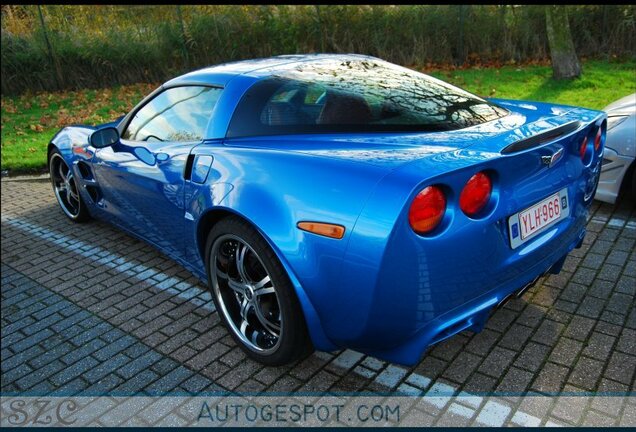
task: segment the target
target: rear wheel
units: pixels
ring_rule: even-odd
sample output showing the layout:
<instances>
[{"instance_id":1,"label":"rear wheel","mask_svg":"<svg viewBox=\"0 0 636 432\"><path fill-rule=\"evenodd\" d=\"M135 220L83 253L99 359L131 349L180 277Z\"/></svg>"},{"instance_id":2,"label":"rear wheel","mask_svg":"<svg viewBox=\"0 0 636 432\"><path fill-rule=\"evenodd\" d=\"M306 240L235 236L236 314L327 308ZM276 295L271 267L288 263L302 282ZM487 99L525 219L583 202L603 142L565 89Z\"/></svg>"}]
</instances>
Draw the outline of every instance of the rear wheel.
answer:
<instances>
[{"instance_id":1,"label":"rear wheel","mask_svg":"<svg viewBox=\"0 0 636 432\"><path fill-rule=\"evenodd\" d=\"M217 223L208 235L206 247L206 262L209 286L217 309L234 340L251 358L268 365L282 365L298 359L308 354L313 350L306 327L305 320L293 287L284 269L267 243L257 231L243 220L235 217L229 217Z\"/></svg>"},{"instance_id":2,"label":"rear wheel","mask_svg":"<svg viewBox=\"0 0 636 432\"><path fill-rule=\"evenodd\" d=\"M79 191L79 185L72 171L63 158L58 150L54 149L50 154L49 159L49 172L55 196L64 214L70 219L76 222L83 222L90 219L90 215L86 206L82 200Z\"/></svg>"}]
</instances>

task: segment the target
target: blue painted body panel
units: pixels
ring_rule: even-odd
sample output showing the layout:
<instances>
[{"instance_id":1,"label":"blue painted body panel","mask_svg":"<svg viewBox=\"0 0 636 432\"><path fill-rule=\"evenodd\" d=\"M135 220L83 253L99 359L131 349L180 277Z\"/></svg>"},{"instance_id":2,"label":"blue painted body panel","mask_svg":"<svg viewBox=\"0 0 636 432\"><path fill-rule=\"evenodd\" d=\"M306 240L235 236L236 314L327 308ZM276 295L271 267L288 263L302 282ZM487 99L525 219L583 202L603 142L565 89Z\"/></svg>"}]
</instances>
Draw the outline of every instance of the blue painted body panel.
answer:
<instances>
[{"instance_id":1,"label":"blue painted body panel","mask_svg":"<svg viewBox=\"0 0 636 432\"><path fill-rule=\"evenodd\" d=\"M492 100L510 111L508 117L456 131L433 133L314 134L225 139L225 134L238 100L250 86L280 65L309 60L320 56L293 56L227 65L198 71L168 82L165 86L204 82L225 87L202 143L149 143L139 150L139 143L124 142L99 151L87 144L92 128L72 127L64 129L52 140L76 171L79 161L91 165L95 183L102 189L102 201L95 203L84 188L81 192L92 214L116 224L160 248L205 280L199 224L211 212L223 211L240 215L255 226L276 252L294 284L316 349L328 350L344 346L404 364L414 364L429 345L464 329L480 330L494 305L551 269L556 271L567 253L581 243L585 230L585 219L597 181L603 152L595 153L585 166L578 155L578 143L606 120L602 112L542 103ZM510 247L507 221L510 216L563 189L567 188L571 214L518 248ZM419 191L430 184L444 184L449 206L440 231L429 237L418 236L409 226L407 215L410 202ZM494 181L493 199L486 216L472 220L458 209L458 196L467 180L478 171L488 170ZM500 152L507 145L573 121L581 122L576 130L530 150L506 156ZM343 225L347 231L340 241L296 229L296 222L303 220L323 221ZM541 158L563 148L565 156L551 168L541 163ZM192 179L184 179L185 162L190 154L196 155Z\"/></svg>"}]
</instances>

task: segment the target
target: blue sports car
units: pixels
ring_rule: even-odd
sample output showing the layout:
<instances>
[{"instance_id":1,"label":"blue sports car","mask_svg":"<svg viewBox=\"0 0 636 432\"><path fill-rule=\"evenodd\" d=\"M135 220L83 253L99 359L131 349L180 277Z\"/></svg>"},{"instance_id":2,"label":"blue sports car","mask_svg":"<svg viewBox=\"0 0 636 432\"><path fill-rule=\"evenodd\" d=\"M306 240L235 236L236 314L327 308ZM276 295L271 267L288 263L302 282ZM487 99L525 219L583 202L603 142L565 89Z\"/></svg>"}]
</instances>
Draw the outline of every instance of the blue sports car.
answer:
<instances>
[{"instance_id":1,"label":"blue sports car","mask_svg":"<svg viewBox=\"0 0 636 432\"><path fill-rule=\"evenodd\" d=\"M251 357L270 366L291 362L315 350L349 348L402 364L415 364L429 346L465 330L480 332L492 311L515 295L519 296L542 275L559 272L569 251L581 245L585 234L586 216L598 183L606 129L606 115L599 111L541 103L484 99L429 76L371 57L356 55L305 55L243 61L202 69L170 80L146 97L126 116L98 128L74 125L60 130L48 145L49 167L55 196L66 216L78 222L94 217L108 221L147 241L207 281L216 308L237 344Z\"/></svg>"}]
</instances>

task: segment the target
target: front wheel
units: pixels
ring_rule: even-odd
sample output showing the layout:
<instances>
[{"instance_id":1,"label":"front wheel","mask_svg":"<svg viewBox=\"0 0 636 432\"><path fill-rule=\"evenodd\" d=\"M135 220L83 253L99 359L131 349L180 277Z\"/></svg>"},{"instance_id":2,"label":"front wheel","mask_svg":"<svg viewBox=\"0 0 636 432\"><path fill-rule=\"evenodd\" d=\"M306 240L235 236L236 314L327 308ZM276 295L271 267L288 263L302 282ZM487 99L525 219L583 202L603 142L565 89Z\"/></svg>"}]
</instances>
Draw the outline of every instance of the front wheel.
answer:
<instances>
[{"instance_id":1,"label":"front wheel","mask_svg":"<svg viewBox=\"0 0 636 432\"><path fill-rule=\"evenodd\" d=\"M301 358L313 350L308 334L304 317L293 287L284 269L267 243L259 233L245 221L235 217L229 217L217 223L208 235L206 246L206 264L208 276L208 283L218 312L236 342L248 356L264 364L273 366L286 364Z\"/></svg>"},{"instance_id":2,"label":"front wheel","mask_svg":"<svg viewBox=\"0 0 636 432\"><path fill-rule=\"evenodd\" d=\"M52 184L53 190L59 205L66 216L74 222L83 222L90 219L90 214L83 201L79 192L79 184L72 170L67 164L58 150L54 149L50 154L49 159L49 172Z\"/></svg>"}]
</instances>

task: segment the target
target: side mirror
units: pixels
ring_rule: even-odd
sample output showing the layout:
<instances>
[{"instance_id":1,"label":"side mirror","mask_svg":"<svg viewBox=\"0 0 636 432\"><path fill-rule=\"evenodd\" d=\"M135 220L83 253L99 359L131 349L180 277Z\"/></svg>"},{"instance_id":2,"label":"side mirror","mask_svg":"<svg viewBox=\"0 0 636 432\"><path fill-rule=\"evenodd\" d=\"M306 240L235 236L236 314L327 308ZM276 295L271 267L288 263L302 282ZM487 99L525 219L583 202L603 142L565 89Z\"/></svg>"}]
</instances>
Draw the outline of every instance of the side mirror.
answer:
<instances>
[{"instance_id":1,"label":"side mirror","mask_svg":"<svg viewBox=\"0 0 636 432\"><path fill-rule=\"evenodd\" d=\"M92 146L96 148L103 148L111 146L119 142L120 138L118 129L114 127L104 127L106 128L99 129L93 132L90 136L89 141Z\"/></svg>"}]
</instances>

